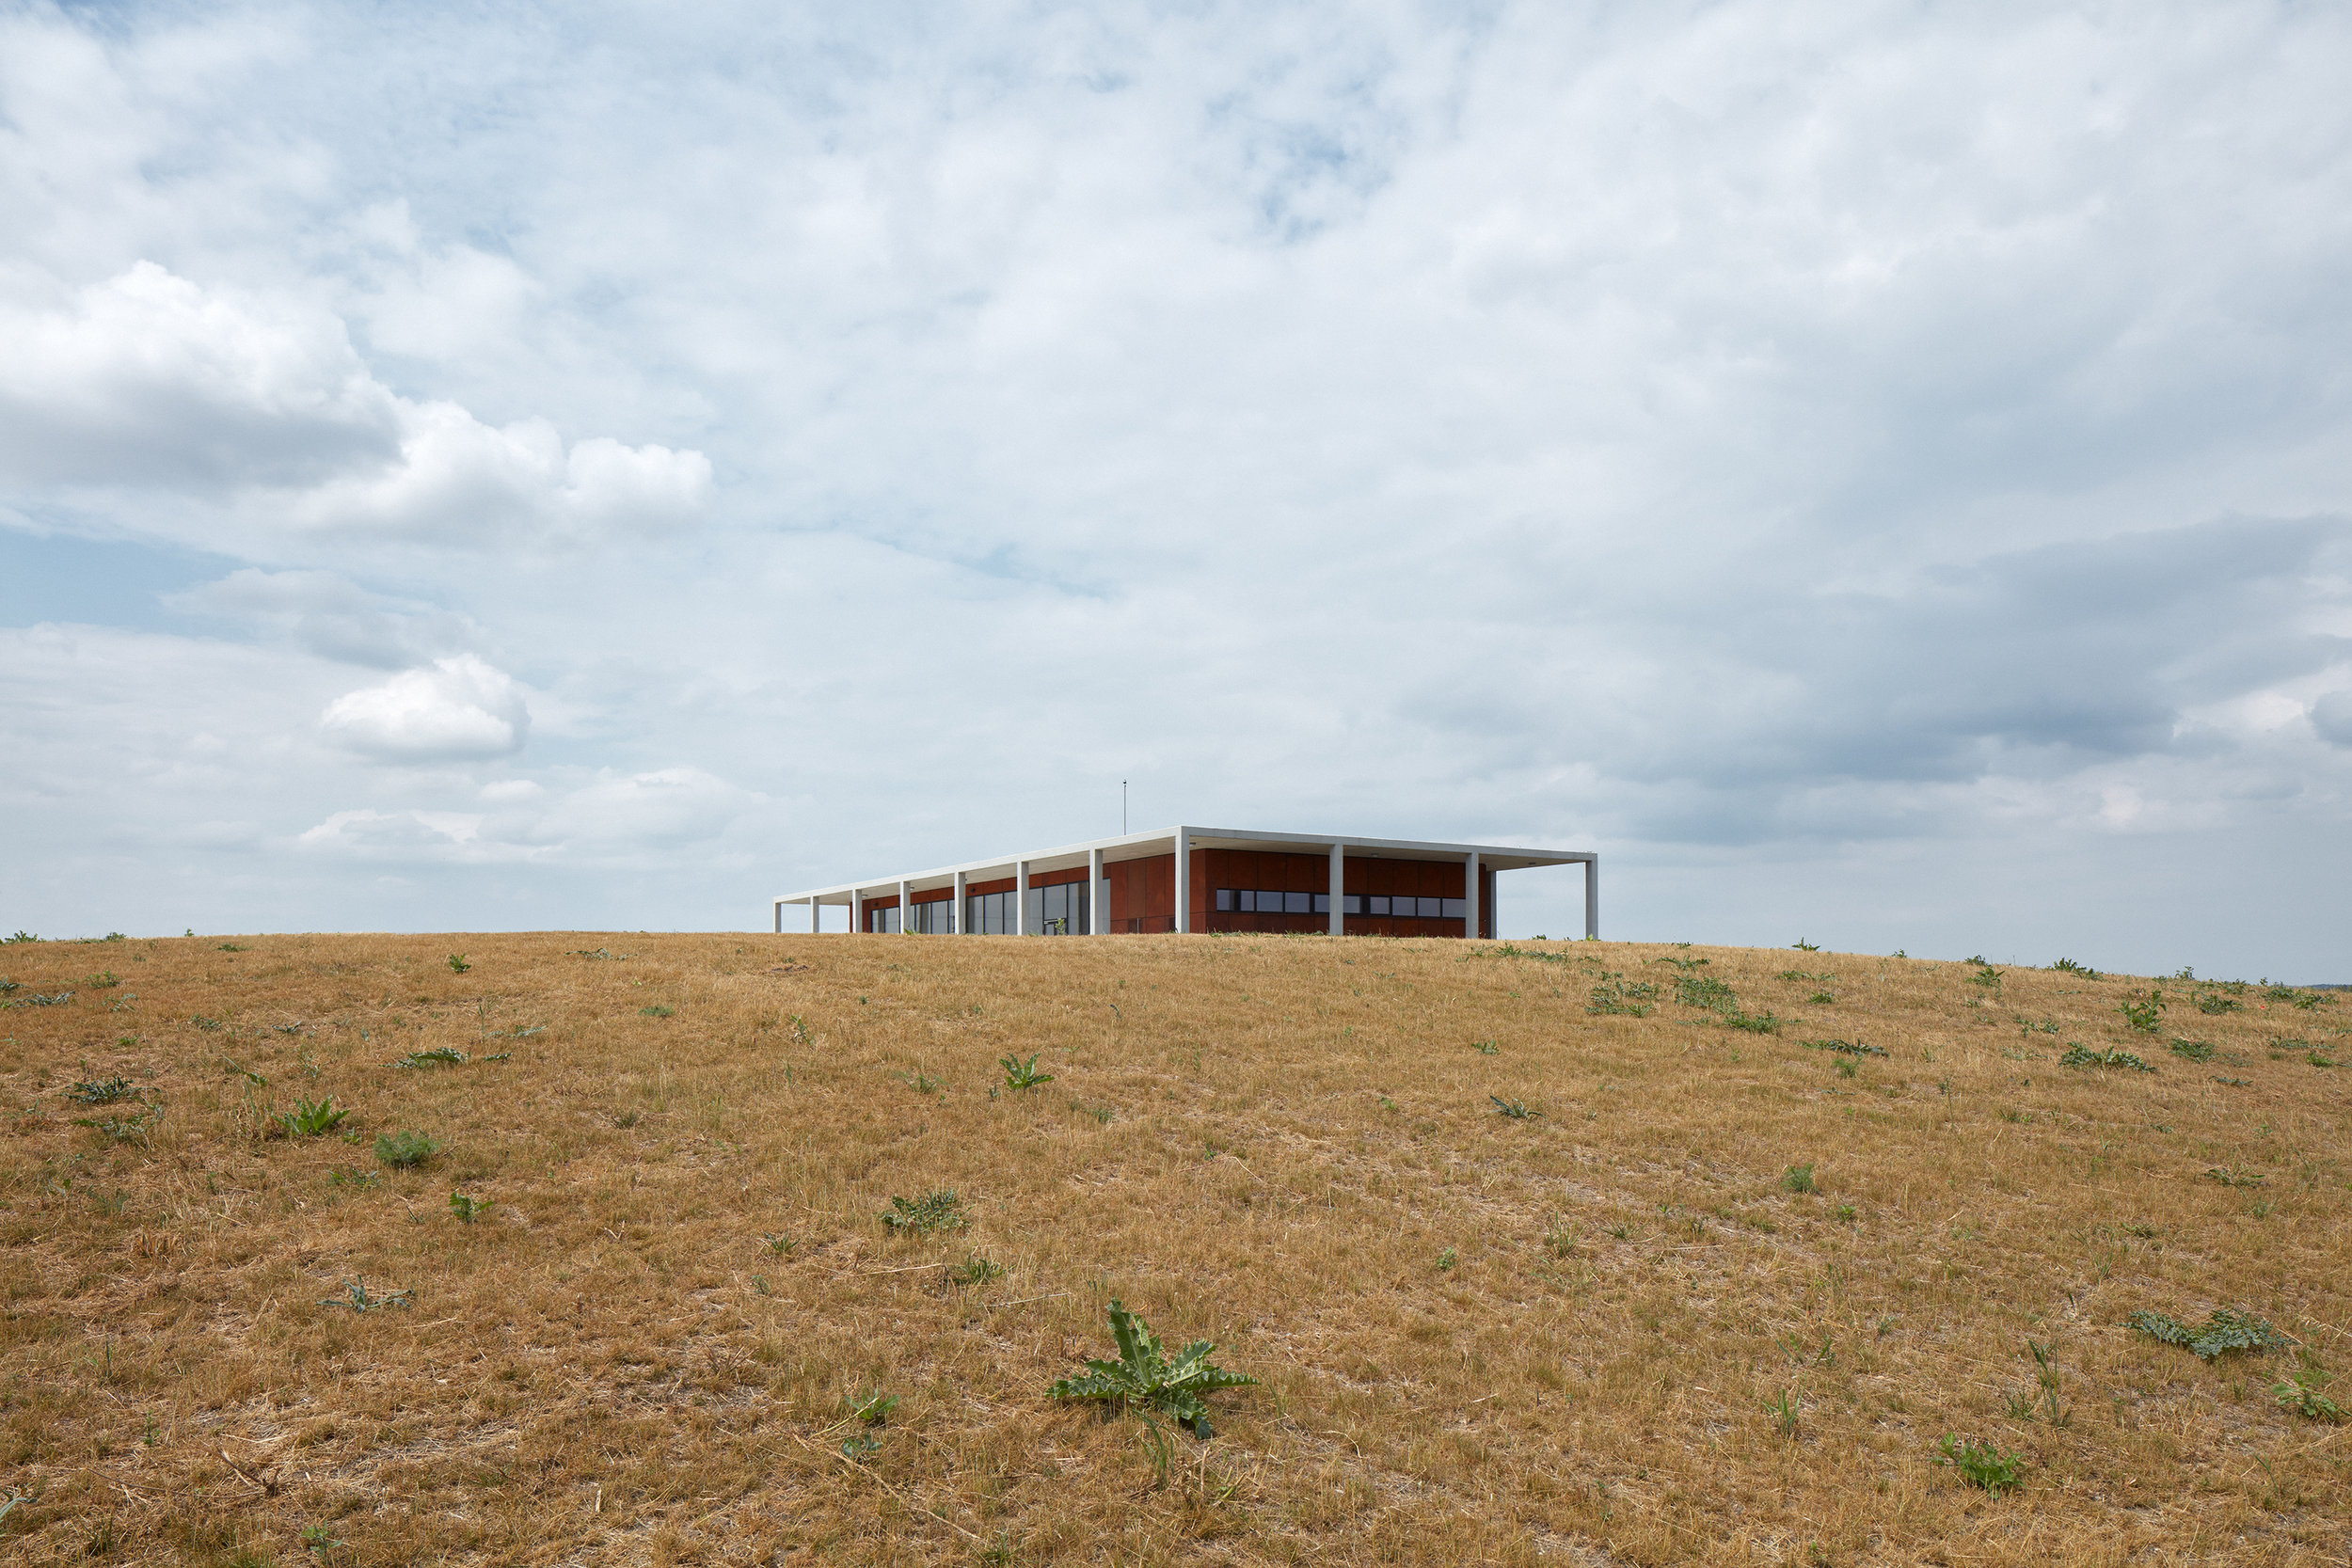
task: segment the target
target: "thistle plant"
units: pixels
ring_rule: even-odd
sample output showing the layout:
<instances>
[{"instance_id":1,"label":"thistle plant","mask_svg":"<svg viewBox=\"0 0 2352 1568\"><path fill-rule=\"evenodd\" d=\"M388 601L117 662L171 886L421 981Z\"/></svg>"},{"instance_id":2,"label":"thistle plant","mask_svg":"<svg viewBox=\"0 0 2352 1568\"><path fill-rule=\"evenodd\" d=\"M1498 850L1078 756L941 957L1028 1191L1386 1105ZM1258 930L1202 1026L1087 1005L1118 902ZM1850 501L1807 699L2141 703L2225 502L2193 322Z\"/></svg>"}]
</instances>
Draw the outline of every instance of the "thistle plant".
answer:
<instances>
[{"instance_id":1,"label":"thistle plant","mask_svg":"<svg viewBox=\"0 0 2352 1568\"><path fill-rule=\"evenodd\" d=\"M333 1130L351 1114L349 1108L336 1109L331 1095L315 1101L298 1100L294 1112L276 1114L274 1117L289 1136L320 1136Z\"/></svg>"},{"instance_id":2,"label":"thistle plant","mask_svg":"<svg viewBox=\"0 0 2352 1568\"><path fill-rule=\"evenodd\" d=\"M1196 1340L1171 1361L1149 1325L1115 1297L1108 1305L1108 1318L1119 1353L1119 1360L1088 1359L1088 1375L1056 1381L1048 1392L1056 1400L1103 1400L1118 1410L1136 1405L1170 1416L1204 1441L1214 1435L1209 1412L1200 1396L1217 1389L1256 1385L1256 1378L1217 1369L1206 1359L1216 1347L1211 1340Z\"/></svg>"}]
</instances>

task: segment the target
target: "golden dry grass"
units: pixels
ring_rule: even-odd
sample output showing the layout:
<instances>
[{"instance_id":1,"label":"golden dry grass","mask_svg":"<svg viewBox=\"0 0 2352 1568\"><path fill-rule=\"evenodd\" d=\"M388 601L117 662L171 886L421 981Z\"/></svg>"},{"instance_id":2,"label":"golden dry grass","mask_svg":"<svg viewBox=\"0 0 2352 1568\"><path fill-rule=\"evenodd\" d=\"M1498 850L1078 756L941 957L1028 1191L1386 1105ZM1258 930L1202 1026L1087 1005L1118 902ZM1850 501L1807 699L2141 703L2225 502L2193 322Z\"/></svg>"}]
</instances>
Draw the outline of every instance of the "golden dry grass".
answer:
<instances>
[{"instance_id":1,"label":"golden dry grass","mask_svg":"<svg viewBox=\"0 0 2352 1568\"><path fill-rule=\"evenodd\" d=\"M2352 1369L2344 1074L2308 1060L2344 1053L2352 1006L2260 1004L2208 1017L2173 983L2161 1036L2131 1033L2117 1009L2135 981L1874 958L1680 947L1263 938L996 939L542 935L212 938L0 948L9 1001L74 989L72 1003L0 1011L6 1319L0 1370L8 1548L27 1562L379 1563L1089 1561L2340 1563L2352 1513L2352 1435L2280 1409L2274 1380ZM1046 1386L1105 1346L1104 1303L1118 1295L1175 1341L1206 1335L1263 1386L1216 1395L1220 1432L1155 1474L1137 1422L1052 1402ZM2135 1308L2199 1319L2217 1305L2259 1312L2300 1345L2206 1365L2125 1327ZM1947 1431L2021 1453L2025 1489L1994 1497L1931 1461ZM118 1142L68 1090L119 1073L162 1107L150 1128ZM969 1205L967 1231L896 1239L876 1219L892 1199L945 1187ZM1749 1034L1670 995L1688 972L1791 1022ZM358 1137L268 1137L267 1112L331 1094ZM1604 970L1667 993L1646 1018L1586 1011ZM388 1170L372 1141L411 1128L446 1146L421 1171ZM900 1397L869 1456L843 1456L866 1391ZM2158 1070L2061 1069L2068 1041L2137 1051ZM992 1095L1005 1053L1040 1053L1052 1084ZM2053 1348L2063 1423L2041 1416L2029 1339ZM335 1303L355 1280L412 1301L363 1313ZM453 1188L497 1205L471 1226L448 1212ZM977 1254L1003 1276L959 1287L948 1268ZM1883 1059L1804 1048L1830 1036L1883 1047ZM469 1065L401 1067L407 1053L447 1045ZM2219 1048L2201 1065L2166 1049L2174 1035Z\"/></svg>"}]
</instances>

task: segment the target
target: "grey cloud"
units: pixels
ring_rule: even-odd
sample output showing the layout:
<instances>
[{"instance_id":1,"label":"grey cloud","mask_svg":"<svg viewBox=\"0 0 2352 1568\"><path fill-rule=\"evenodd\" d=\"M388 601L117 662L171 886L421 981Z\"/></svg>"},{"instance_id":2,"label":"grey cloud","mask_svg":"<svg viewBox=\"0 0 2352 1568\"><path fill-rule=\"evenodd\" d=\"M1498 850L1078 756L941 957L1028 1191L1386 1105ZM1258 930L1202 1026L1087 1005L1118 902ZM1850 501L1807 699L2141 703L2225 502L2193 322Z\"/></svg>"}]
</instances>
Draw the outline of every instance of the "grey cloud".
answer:
<instances>
[{"instance_id":1,"label":"grey cloud","mask_svg":"<svg viewBox=\"0 0 2352 1568\"><path fill-rule=\"evenodd\" d=\"M2313 704L2310 711L2311 723L2321 737L2335 746L2352 748L2352 689L2338 689L2323 694Z\"/></svg>"},{"instance_id":2,"label":"grey cloud","mask_svg":"<svg viewBox=\"0 0 2352 1568\"><path fill-rule=\"evenodd\" d=\"M326 659L385 669L404 669L462 649L477 641L481 633L468 618L413 602L395 601L370 593L334 573L312 571L272 572L246 567L223 578L165 598L170 608L265 627Z\"/></svg>"}]
</instances>

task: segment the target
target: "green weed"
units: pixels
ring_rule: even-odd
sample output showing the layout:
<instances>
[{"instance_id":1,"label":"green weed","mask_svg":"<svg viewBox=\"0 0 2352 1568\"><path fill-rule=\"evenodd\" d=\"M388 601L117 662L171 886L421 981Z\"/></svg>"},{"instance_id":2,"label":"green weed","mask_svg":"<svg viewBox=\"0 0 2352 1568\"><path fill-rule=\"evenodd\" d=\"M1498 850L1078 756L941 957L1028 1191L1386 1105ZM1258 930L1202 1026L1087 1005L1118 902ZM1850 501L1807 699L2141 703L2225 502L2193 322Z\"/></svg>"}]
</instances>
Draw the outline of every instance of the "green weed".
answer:
<instances>
[{"instance_id":1,"label":"green weed","mask_svg":"<svg viewBox=\"0 0 2352 1568\"><path fill-rule=\"evenodd\" d=\"M469 1059L464 1052L453 1047L444 1046L409 1053L392 1064L396 1068L419 1069L446 1066L463 1066Z\"/></svg>"},{"instance_id":2,"label":"green weed","mask_svg":"<svg viewBox=\"0 0 2352 1568\"><path fill-rule=\"evenodd\" d=\"M1815 1176L1816 1163L1810 1162L1803 1164L1793 1164L1787 1169L1780 1182L1790 1193L1800 1195L1811 1194L1818 1190Z\"/></svg>"},{"instance_id":3,"label":"green weed","mask_svg":"<svg viewBox=\"0 0 2352 1568\"><path fill-rule=\"evenodd\" d=\"M1675 1000L1680 1005L1703 1010L1730 1010L1738 1007L1736 995L1726 984L1710 976L1685 974L1675 983Z\"/></svg>"},{"instance_id":4,"label":"green weed","mask_svg":"<svg viewBox=\"0 0 2352 1568\"><path fill-rule=\"evenodd\" d=\"M2116 1008L2123 1017L2129 1028L2137 1032L2153 1034L2159 1031L2162 1013L2165 1007L2160 990L2152 988L2144 999L2135 999L2137 993L2132 993Z\"/></svg>"},{"instance_id":5,"label":"green weed","mask_svg":"<svg viewBox=\"0 0 2352 1568\"><path fill-rule=\"evenodd\" d=\"M2127 1321L2129 1326L2164 1343L2188 1349L2201 1359L2210 1361L2232 1352L2262 1353L2284 1347L2286 1341L2265 1320L2229 1308L2217 1308L2203 1325L2190 1326L2162 1313L2145 1309L2132 1313Z\"/></svg>"},{"instance_id":6,"label":"green weed","mask_svg":"<svg viewBox=\"0 0 2352 1568\"><path fill-rule=\"evenodd\" d=\"M1033 1053L1025 1064L1010 1053L1001 1058L999 1064L1005 1071L1005 1087L1016 1091L1025 1090L1055 1080L1056 1074L1038 1071L1039 1053Z\"/></svg>"},{"instance_id":7,"label":"green weed","mask_svg":"<svg viewBox=\"0 0 2352 1568\"><path fill-rule=\"evenodd\" d=\"M887 1229L894 1234L929 1234L946 1230L962 1229L969 1225L969 1217L955 1189L941 1189L927 1193L912 1200L895 1195L890 1200L891 1208L882 1212L880 1217Z\"/></svg>"},{"instance_id":8,"label":"green weed","mask_svg":"<svg viewBox=\"0 0 2352 1568\"><path fill-rule=\"evenodd\" d=\"M1803 1049L1833 1053L1851 1056L1874 1056L1883 1058L1889 1053L1883 1048L1867 1044L1860 1041L1848 1041L1840 1039L1814 1039L1801 1042Z\"/></svg>"},{"instance_id":9,"label":"green weed","mask_svg":"<svg viewBox=\"0 0 2352 1568\"><path fill-rule=\"evenodd\" d=\"M1492 1056L1498 1053L1499 1046L1495 1040L1478 1040L1471 1042L1472 1049L1481 1054Z\"/></svg>"},{"instance_id":10,"label":"green weed","mask_svg":"<svg viewBox=\"0 0 2352 1568\"><path fill-rule=\"evenodd\" d=\"M410 1307L413 1301L413 1291L401 1291L373 1295L366 1290L363 1277L345 1282L347 1296L322 1299L316 1304L324 1306L350 1306L355 1312L361 1313L386 1308Z\"/></svg>"},{"instance_id":11,"label":"green weed","mask_svg":"<svg viewBox=\"0 0 2352 1568\"><path fill-rule=\"evenodd\" d=\"M1201 1397L1218 1389L1254 1385L1259 1380L1215 1367L1207 1358L1216 1346L1207 1339L1195 1341L1171 1360L1148 1324L1115 1297L1108 1306L1108 1319L1119 1354L1118 1360L1088 1359L1088 1375L1056 1381L1048 1394L1056 1400L1102 1400L1117 1410L1136 1405L1168 1415L1204 1440L1214 1435L1209 1411Z\"/></svg>"},{"instance_id":12,"label":"green weed","mask_svg":"<svg viewBox=\"0 0 2352 1568\"><path fill-rule=\"evenodd\" d=\"M1592 1014L1645 1017L1651 1010L1658 995L1657 986L1646 982L1628 982L1620 972L1605 972L1588 992L1587 1011Z\"/></svg>"},{"instance_id":13,"label":"green weed","mask_svg":"<svg viewBox=\"0 0 2352 1568\"><path fill-rule=\"evenodd\" d=\"M68 1100L85 1106L99 1106L139 1098L139 1093L128 1079L118 1076L107 1080L76 1082L66 1092Z\"/></svg>"},{"instance_id":14,"label":"green weed","mask_svg":"<svg viewBox=\"0 0 2352 1568\"><path fill-rule=\"evenodd\" d=\"M951 1283L960 1288L972 1288L991 1283L1005 1274L1004 1266L975 1253L962 1264L955 1266L948 1271L948 1277Z\"/></svg>"},{"instance_id":15,"label":"green weed","mask_svg":"<svg viewBox=\"0 0 2352 1568\"><path fill-rule=\"evenodd\" d=\"M2168 1050L2189 1060L2201 1063L2210 1061L2215 1057L2217 1048L2211 1044L2175 1037L2168 1042Z\"/></svg>"},{"instance_id":16,"label":"green weed","mask_svg":"<svg viewBox=\"0 0 2352 1568\"><path fill-rule=\"evenodd\" d=\"M454 974L462 974L467 972L472 967L463 954L450 954L447 959L448 968Z\"/></svg>"},{"instance_id":17,"label":"green weed","mask_svg":"<svg viewBox=\"0 0 2352 1568\"><path fill-rule=\"evenodd\" d=\"M665 1005L656 1004L639 1009L640 1016L665 1019L675 1016L675 1008Z\"/></svg>"},{"instance_id":18,"label":"green weed","mask_svg":"<svg viewBox=\"0 0 2352 1568\"><path fill-rule=\"evenodd\" d=\"M473 1224L496 1206L492 1200L479 1199L453 1190L450 1195L449 1207L453 1217L464 1224Z\"/></svg>"},{"instance_id":19,"label":"green weed","mask_svg":"<svg viewBox=\"0 0 2352 1568\"><path fill-rule=\"evenodd\" d=\"M396 1168L414 1168L430 1160L443 1147L440 1143L419 1132L403 1131L396 1133L379 1134L374 1143L374 1151L385 1164Z\"/></svg>"},{"instance_id":20,"label":"green weed","mask_svg":"<svg viewBox=\"0 0 2352 1568\"><path fill-rule=\"evenodd\" d=\"M1490 1094L1490 1100L1494 1104L1498 1113L1512 1119L1522 1119L1543 1116L1542 1112L1531 1109L1518 1100L1508 1100Z\"/></svg>"},{"instance_id":21,"label":"green weed","mask_svg":"<svg viewBox=\"0 0 2352 1568\"><path fill-rule=\"evenodd\" d=\"M1988 1442L1962 1439L1948 1433L1944 1435L1931 1462L1953 1467L1966 1483L1979 1487L1995 1496L2022 1487L2023 1457Z\"/></svg>"},{"instance_id":22,"label":"green weed","mask_svg":"<svg viewBox=\"0 0 2352 1568\"><path fill-rule=\"evenodd\" d=\"M1748 1032L1763 1034L1779 1034L1784 1022L1768 1010L1758 1015L1750 1015L1735 1006L1725 1010L1723 1016L1726 1026Z\"/></svg>"},{"instance_id":23,"label":"green weed","mask_svg":"<svg viewBox=\"0 0 2352 1568\"><path fill-rule=\"evenodd\" d=\"M1808 952L1819 951L1818 944L1813 944L1801 938L1792 945L1793 949Z\"/></svg>"},{"instance_id":24,"label":"green weed","mask_svg":"<svg viewBox=\"0 0 2352 1568\"><path fill-rule=\"evenodd\" d=\"M1794 1389L1784 1389L1776 1400L1767 1402L1764 1407L1780 1434L1786 1438L1793 1438L1797 1431L1802 1403Z\"/></svg>"},{"instance_id":25,"label":"green weed","mask_svg":"<svg viewBox=\"0 0 2352 1568\"><path fill-rule=\"evenodd\" d=\"M2226 1186L2241 1188L2252 1188L2262 1186L2267 1179L2264 1173L2242 1170L2236 1167L2217 1166L2209 1168L2202 1173L2205 1179Z\"/></svg>"},{"instance_id":26,"label":"green weed","mask_svg":"<svg viewBox=\"0 0 2352 1568\"><path fill-rule=\"evenodd\" d=\"M321 1136L332 1131L352 1113L349 1108L335 1108L331 1095L315 1101L297 1100L294 1112L276 1114L273 1118L288 1136L307 1137Z\"/></svg>"},{"instance_id":27,"label":"green weed","mask_svg":"<svg viewBox=\"0 0 2352 1568\"><path fill-rule=\"evenodd\" d=\"M2283 1409L2311 1420L2332 1424L2344 1421L2345 1412L2336 1402L2321 1394L2300 1372L2272 1385L2272 1393Z\"/></svg>"},{"instance_id":28,"label":"green weed","mask_svg":"<svg viewBox=\"0 0 2352 1568\"><path fill-rule=\"evenodd\" d=\"M2096 980L2104 977L2096 970L2067 958L2061 958L2049 966L2055 971L2074 974L2084 978Z\"/></svg>"},{"instance_id":29,"label":"green weed","mask_svg":"<svg viewBox=\"0 0 2352 1568\"><path fill-rule=\"evenodd\" d=\"M2071 1042L2068 1051L2058 1058L2059 1066L2082 1069L2125 1069L2145 1072L2157 1070L2137 1055L2116 1049L2093 1051L2078 1043Z\"/></svg>"}]
</instances>

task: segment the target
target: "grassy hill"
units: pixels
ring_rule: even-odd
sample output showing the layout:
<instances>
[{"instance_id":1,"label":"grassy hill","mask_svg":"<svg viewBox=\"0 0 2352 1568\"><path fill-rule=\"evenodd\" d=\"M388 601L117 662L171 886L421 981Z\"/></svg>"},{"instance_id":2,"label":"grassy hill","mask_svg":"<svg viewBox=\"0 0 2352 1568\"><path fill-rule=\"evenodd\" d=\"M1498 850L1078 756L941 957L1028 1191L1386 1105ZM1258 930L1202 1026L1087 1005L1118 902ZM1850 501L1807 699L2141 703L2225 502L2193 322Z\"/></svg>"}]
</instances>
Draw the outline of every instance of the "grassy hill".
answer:
<instances>
[{"instance_id":1,"label":"grassy hill","mask_svg":"<svg viewBox=\"0 0 2352 1568\"><path fill-rule=\"evenodd\" d=\"M1650 945L1203 937L1084 940L541 934L215 938L0 947L4 1342L0 1340L1 1534L25 1562L442 1563L872 1561L2342 1563L2352 1513L2352 1435L2326 1416L2352 1394L2352 1163L2345 1140L2352 1006L2304 991L1832 954ZM1047 1395L1109 1344L1111 1299L1261 1384L1212 1395L1213 1440ZM2208 1327L2217 1308L2260 1320L2210 1359L2131 1325ZM313 1135L287 1123L327 1099L349 1117ZM1009 1087L1009 1054L1051 1080Z\"/></svg>"}]
</instances>

